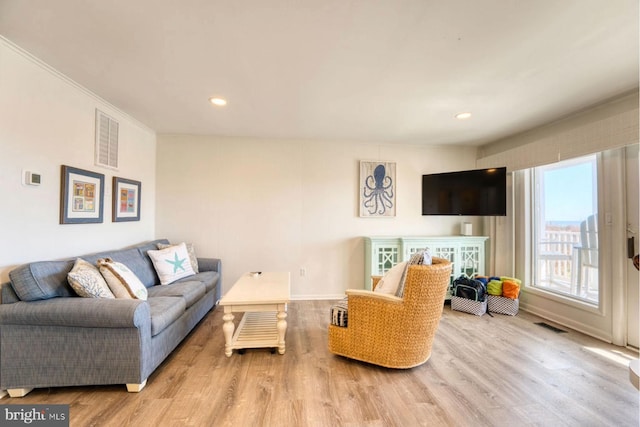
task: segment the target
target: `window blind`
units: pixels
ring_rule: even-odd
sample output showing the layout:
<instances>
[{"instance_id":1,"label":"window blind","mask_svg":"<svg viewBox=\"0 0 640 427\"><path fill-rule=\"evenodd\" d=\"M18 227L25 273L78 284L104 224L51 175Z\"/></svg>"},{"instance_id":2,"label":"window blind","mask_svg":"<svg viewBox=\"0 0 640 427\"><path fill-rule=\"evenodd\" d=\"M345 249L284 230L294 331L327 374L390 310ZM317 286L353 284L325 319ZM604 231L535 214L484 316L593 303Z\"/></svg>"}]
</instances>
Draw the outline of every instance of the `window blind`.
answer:
<instances>
[{"instance_id":1,"label":"window blind","mask_svg":"<svg viewBox=\"0 0 640 427\"><path fill-rule=\"evenodd\" d=\"M539 128L481 147L478 151L477 167L482 168L506 166L511 171L534 167L634 144L639 142L639 124L638 91L549 125Z\"/></svg>"}]
</instances>

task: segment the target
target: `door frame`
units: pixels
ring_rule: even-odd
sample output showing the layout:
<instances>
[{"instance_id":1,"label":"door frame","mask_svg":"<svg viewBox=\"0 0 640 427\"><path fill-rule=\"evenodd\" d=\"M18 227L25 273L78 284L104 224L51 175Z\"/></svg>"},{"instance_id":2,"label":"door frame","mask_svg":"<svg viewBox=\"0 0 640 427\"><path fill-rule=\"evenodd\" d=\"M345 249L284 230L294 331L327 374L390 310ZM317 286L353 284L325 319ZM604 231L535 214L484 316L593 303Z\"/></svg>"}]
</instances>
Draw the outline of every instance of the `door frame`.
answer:
<instances>
[{"instance_id":1,"label":"door frame","mask_svg":"<svg viewBox=\"0 0 640 427\"><path fill-rule=\"evenodd\" d=\"M637 186L634 189L632 183L639 183L639 171L640 167L639 144L625 147L625 175L626 223L627 238L633 236L635 241L633 251L633 255L638 254L639 250L640 240L639 232L640 226L639 214L640 208L640 197ZM626 274L625 281L626 285L625 294L626 303L625 308L626 346L637 351L640 346L640 335L638 321L640 300L638 296L640 293L640 274L633 265L632 259L627 257L626 264Z\"/></svg>"}]
</instances>

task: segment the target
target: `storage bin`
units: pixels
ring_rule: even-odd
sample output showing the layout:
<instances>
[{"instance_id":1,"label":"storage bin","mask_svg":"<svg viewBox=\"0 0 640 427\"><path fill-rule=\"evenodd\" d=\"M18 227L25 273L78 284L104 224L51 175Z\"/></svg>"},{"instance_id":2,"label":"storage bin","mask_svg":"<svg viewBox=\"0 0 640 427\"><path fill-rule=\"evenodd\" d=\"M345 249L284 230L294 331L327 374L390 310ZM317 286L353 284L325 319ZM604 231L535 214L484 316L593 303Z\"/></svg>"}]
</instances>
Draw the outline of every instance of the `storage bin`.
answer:
<instances>
[{"instance_id":1,"label":"storage bin","mask_svg":"<svg viewBox=\"0 0 640 427\"><path fill-rule=\"evenodd\" d=\"M509 315L514 316L518 313L519 307L519 299L512 299L504 297L492 295L488 295L488 311L491 313L495 313Z\"/></svg>"},{"instance_id":2,"label":"storage bin","mask_svg":"<svg viewBox=\"0 0 640 427\"><path fill-rule=\"evenodd\" d=\"M470 299L453 296L451 298L451 306L452 310L465 312L479 316L483 315L487 310L487 300L483 301L478 301Z\"/></svg>"}]
</instances>

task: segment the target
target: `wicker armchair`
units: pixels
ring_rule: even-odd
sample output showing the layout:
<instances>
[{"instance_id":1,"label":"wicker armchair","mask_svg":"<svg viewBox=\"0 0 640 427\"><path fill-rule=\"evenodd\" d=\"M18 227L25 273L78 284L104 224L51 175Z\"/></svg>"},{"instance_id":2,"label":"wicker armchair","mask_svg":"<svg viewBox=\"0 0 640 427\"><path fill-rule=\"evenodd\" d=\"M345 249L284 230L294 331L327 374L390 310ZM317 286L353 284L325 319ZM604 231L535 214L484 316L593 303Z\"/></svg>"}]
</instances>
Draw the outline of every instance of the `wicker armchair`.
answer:
<instances>
[{"instance_id":1,"label":"wicker armchair","mask_svg":"<svg viewBox=\"0 0 640 427\"><path fill-rule=\"evenodd\" d=\"M435 334L441 317L447 288L449 284L452 266L449 261L433 257L433 265L412 265L408 268L403 298L364 290L347 290L348 302L348 320L347 327L329 325L328 338L329 350L335 354L385 367L404 369L421 365L429 359Z\"/></svg>"}]
</instances>

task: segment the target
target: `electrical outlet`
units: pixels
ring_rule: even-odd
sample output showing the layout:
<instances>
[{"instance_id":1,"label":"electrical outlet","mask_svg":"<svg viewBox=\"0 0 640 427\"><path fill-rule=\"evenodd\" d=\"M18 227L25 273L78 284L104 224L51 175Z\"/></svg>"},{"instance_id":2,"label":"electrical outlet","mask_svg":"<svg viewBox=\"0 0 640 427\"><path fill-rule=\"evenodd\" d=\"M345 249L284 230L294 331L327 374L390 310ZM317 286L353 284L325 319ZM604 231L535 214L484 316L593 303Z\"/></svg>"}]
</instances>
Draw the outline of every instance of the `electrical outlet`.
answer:
<instances>
[{"instance_id":1,"label":"electrical outlet","mask_svg":"<svg viewBox=\"0 0 640 427\"><path fill-rule=\"evenodd\" d=\"M301 267L300 270L300 275L301 277L305 277L306 275L306 269L303 267Z\"/></svg>"}]
</instances>

